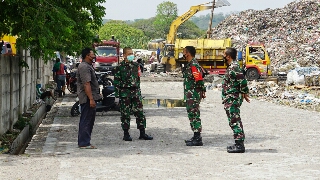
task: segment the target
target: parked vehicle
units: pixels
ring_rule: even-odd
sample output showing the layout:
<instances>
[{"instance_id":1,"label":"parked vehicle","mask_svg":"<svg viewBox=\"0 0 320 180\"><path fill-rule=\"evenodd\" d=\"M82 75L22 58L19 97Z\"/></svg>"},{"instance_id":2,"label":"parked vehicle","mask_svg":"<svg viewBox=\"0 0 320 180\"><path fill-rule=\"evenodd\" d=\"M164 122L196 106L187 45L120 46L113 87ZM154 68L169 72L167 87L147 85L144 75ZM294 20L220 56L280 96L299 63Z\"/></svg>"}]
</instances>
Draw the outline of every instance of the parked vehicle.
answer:
<instances>
[{"instance_id":1,"label":"parked vehicle","mask_svg":"<svg viewBox=\"0 0 320 180\"><path fill-rule=\"evenodd\" d=\"M119 99L114 97L114 91L113 80L110 78L108 77L111 75L111 71L107 71L109 72L96 72L96 74L97 80L100 86L102 86L102 94L103 98L101 100L97 101L97 108L96 110L97 112L108 111L112 110L119 111ZM80 106L78 98L77 98L76 102L71 109L71 114L72 116L76 116L80 114L81 113Z\"/></svg>"},{"instance_id":2,"label":"parked vehicle","mask_svg":"<svg viewBox=\"0 0 320 180\"><path fill-rule=\"evenodd\" d=\"M115 91L114 86L104 86L102 90L102 92L103 98L95 102L97 103L96 108L96 112L100 112L115 111L119 111L120 109L119 102L119 98L115 98ZM77 102L72 106L71 111L71 116L78 116L80 113L81 115L81 108L78 100L77 98Z\"/></svg>"},{"instance_id":3,"label":"parked vehicle","mask_svg":"<svg viewBox=\"0 0 320 180\"><path fill-rule=\"evenodd\" d=\"M108 86L112 86L113 84L113 79L109 78L109 76L111 76L113 74L112 71L108 71L106 72L96 72L96 75L99 85L102 85L103 87Z\"/></svg>"},{"instance_id":4,"label":"parked vehicle","mask_svg":"<svg viewBox=\"0 0 320 180\"><path fill-rule=\"evenodd\" d=\"M77 82L76 73L75 71L71 71L71 72L66 74L66 83L67 89L68 89L70 93L74 94L77 93Z\"/></svg>"},{"instance_id":5,"label":"parked vehicle","mask_svg":"<svg viewBox=\"0 0 320 180\"><path fill-rule=\"evenodd\" d=\"M114 39L110 40L101 40L100 42L92 44L95 49L96 53L96 60L94 64L93 64L96 71L103 72L111 71L118 65L120 56L120 42L116 41Z\"/></svg>"},{"instance_id":6,"label":"parked vehicle","mask_svg":"<svg viewBox=\"0 0 320 180\"><path fill-rule=\"evenodd\" d=\"M1 37L1 33L0 36L0 54L11 55L16 55L16 44L17 36L3 35Z\"/></svg>"}]
</instances>

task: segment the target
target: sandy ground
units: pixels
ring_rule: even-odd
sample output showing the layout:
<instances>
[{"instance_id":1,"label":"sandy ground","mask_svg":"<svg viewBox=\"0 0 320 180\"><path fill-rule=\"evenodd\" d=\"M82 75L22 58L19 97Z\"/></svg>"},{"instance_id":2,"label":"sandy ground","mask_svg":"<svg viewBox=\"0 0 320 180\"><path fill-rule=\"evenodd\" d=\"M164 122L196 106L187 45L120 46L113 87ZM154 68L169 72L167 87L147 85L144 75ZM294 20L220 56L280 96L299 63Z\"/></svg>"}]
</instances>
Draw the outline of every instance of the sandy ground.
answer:
<instances>
[{"instance_id":1,"label":"sandy ground","mask_svg":"<svg viewBox=\"0 0 320 180\"><path fill-rule=\"evenodd\" d=\"M54 108L40 126L36 134L23 155L17 156L0 155L0 179L8 180L19 179L56 179L60 180L73 179L220 179L320 179L319 131L320 123L320 113L297 109L254 100L250 103L244 103L240 109L246 135L246 154L230 154L226 152L226 146L233 144L232 132L229 127L220 97L220 90L211 90L207 92L207 99L201 103L201 115L203 127L203 147L186 147L184 141L192 136L185 108L166 108L153 105L146 105L144 110L147 118L147 127L146 132L154 137L153 141L138 140L139 132L136 128L134 119L132 117L130 134L134 140L130 143L122 140L122 131L120 125L120 113L112 111L98 114L92 136L92 144L96 145L99 149L91 150L82 150L77 148L77 133L79 117L70 117L70 109L75 100L74 96L68 95L56 103ZM142 82L142 92L146 99L182 99L183 95L182 82Z\"/></svg>"}]
</instances>

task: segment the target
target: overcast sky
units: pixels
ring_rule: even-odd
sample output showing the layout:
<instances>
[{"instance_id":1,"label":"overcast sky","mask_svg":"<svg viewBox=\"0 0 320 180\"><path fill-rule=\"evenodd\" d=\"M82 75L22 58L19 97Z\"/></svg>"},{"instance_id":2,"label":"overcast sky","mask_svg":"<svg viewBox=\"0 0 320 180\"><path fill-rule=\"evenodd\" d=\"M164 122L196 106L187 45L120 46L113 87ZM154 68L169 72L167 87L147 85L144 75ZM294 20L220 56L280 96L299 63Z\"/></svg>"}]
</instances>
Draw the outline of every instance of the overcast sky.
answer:
<instances>
[{"instance_id":1,"label":"overcast sky","mask_svg":"<svg viewBox=\"0 0 320 180\"><path fill-rule=\"evenodd\" d=\"M155 16L157 5L163 2L163 0L107 0L107 2L103 4L106 8L106 12L105 19L123 20L146 19ZM233 11L241 11L249 9L261 10L269 8L282 8L289 3L296 0L227 0L232 6L222 7L215 9L215 12L223 12L227 13ZM177 4L178 8L178 14L181 15L187 11L188 11L190 7L194 5L198 5L203 3L210 2L210 0L166 0ZM210 13L210 9L202 12L197 13L196 16L203 15Z\"/></svg>"}]
</instances>

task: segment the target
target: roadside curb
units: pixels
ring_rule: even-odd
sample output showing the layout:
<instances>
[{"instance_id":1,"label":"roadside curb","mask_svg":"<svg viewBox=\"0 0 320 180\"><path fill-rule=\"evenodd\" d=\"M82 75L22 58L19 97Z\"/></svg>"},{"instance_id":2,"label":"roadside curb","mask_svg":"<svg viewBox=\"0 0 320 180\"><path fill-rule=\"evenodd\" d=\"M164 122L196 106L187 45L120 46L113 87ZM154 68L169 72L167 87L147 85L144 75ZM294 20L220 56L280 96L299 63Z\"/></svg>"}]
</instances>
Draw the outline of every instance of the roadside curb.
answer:
<instances>
[{"instance_id":1,"label":"roadside curb","mask_svg":"<svg viewBox=\"0 0 320 180\"><path fill-rule=\"evenodd\" d=\"M28 143L28 142L36 132L36 131L38 128L41 121L46 114L46 105L44 102L38 109L29 122L31 123L25 127L24 128L20 133L16 139L12 143L9 151L11 155L16 155L21 153L21 152Z\"/></svg>"}]
</instances>

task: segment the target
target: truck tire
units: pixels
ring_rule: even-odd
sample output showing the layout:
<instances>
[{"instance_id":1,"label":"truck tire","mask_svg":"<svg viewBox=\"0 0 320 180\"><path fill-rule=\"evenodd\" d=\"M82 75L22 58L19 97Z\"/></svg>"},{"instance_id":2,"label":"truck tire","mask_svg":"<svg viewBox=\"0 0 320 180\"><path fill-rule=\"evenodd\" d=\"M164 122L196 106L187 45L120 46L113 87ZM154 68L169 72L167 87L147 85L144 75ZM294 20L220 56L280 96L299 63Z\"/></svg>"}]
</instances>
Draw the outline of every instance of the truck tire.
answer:
<instances>
[{"instance_id":1,"label":"truck tire","mask_svg":"<svg viewBox=\"0 0 320 180\"><path fill-rule=\"evenodd\" d=\"M157 73L159 73L164 72L164 68L163 64L158 64L157 67Z\"/></svg>"},{"instance_id":2,"label":"truck tire","mask_svg":"<svg viewBox=\"0 0 320 180\"><path fill-rule=\"evenodd\" d=\"M246 72L246 78L249 80L258 80L260 76L257 70L258 69L253 68L249 68Z\"/></svg>"}]
</instances>

